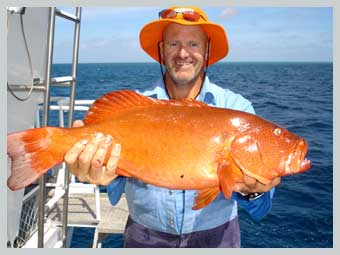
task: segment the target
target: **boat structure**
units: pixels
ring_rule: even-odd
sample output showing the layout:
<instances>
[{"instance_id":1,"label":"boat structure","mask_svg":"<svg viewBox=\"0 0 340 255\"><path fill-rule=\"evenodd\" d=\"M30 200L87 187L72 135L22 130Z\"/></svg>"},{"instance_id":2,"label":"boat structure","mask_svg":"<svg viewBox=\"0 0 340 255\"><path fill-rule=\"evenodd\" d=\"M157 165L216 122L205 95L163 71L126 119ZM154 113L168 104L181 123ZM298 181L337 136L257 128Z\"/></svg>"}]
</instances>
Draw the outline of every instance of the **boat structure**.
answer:
<instances>
[{"instance_id":1,"label":"boat structure","mask_svg":"<svg viewBox=\"0 0 340 255\"><path fill-rule=\"evenodd\" d=\"M77 83L77 75L79 44L81 21L81 7L76 7L74 13L69 13L55 7L7 7L7 132L10 133L27 129L41 127L49 125L51 113L55 112L58 117L58 125L64 127L66 122L68 127L72 126L74 113L78 111L87 111L93 100L75 100L75 94ZM111 206L106 193L101 193L98 185L78 182L74 176L70 174L64 162L63 163L50 170L36 182L22 190L14 191L7 189L7 248L54 248L69 247L72 239L72 233L75 227L84 227L95 228L92 247L97 248L101 247L101 242L106 234L117 233L123 233L128 215L128 211L125 197L123 196L116 206ZM56 18L65 19L70 22L70 26L74 26L72 64L70 76L52 77L53 65L53 52ZM68 92L68 97L51 96L51 89L59 87ZM11 162L7 157L7 176L10 175Z\"/></svg>"}]
</instances>

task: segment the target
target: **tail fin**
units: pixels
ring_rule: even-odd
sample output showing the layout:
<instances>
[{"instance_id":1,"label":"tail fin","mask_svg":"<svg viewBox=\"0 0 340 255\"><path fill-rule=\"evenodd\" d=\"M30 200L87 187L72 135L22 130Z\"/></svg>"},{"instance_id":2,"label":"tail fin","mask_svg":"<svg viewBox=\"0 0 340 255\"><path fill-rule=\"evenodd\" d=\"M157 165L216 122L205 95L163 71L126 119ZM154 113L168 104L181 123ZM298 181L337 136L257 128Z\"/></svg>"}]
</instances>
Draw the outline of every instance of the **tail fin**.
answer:
<instances>
[{"instance_id":1,"label":"tail fin","mask_svg":"<svg viewBox=\"0 0 340 255\"><path fill-rule=\"evenodd\" d=\"M63 154L57 152L54 146L52 137L53 133L57 132L61 129L52 127L47 127L43 128L32 129L7 135L7 155L12 159L11 170L11 175L8 179L7 184L11 190L17 190L25 187L35 181L52 167L63 161Z\"/></svg>"}]
</instances>

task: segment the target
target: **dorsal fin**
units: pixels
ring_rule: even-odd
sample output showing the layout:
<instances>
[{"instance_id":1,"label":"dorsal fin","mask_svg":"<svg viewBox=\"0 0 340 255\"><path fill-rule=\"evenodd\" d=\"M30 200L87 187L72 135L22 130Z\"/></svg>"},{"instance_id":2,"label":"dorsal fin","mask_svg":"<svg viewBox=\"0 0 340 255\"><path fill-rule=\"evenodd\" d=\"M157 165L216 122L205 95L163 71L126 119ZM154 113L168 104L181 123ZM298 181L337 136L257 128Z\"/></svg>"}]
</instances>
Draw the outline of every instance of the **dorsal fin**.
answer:
<instances>
[{"instance_id":1,"label":"dorsal fin","mask_svg":"<svg viewBox=\"0 0 340 255\"><path fill-rule=\"evenodd\" d=\"M111 118L112 114L133 108L134 107L143 107L157 104L160 105L186 106L193 107L207 107L207 105L201 102L193 100L188 99L180 100L159 100L144 96L133 91L127 90L121 90L108 93L103 96L95 101L92 105L88 111L84 120L85 124L95 123L107 120Z\"/></svg>"}]
</instances>

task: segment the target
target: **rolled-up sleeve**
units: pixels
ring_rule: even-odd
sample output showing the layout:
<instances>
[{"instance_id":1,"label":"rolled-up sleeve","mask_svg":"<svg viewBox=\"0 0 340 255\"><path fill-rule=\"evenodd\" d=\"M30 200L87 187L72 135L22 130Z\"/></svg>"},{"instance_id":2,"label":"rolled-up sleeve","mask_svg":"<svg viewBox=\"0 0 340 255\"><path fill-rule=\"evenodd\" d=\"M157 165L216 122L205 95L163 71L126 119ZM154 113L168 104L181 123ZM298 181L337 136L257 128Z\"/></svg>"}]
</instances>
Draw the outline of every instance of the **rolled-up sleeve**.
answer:
<instances>
[{"instance_id":1,"label":"rolled-up sleeve","mask_svg":"<svg viewBox=\"0 0 340 255\"><path fill-rule=\"evenodd\" d=\"M270 210L272 206L272 199L274 195L275 192L275 188L272 188L271 190L265 193L260 197L256 199L250 201L243 198L239 193L235 192L233 194L233 198L237 200L238 205L246 211L252 218L256 220L260 220L263 219Z\"/></svg>"},{"instance_id":2,"label":"rolled-up sleeve","mask_svg":"<svg viewBox=\"0 0 340 255\"><path fill-rule=\"evenodd\" d=\"M126 181L126 177L119 176L113 180L108 186L107 184L107 191L110 202L112 205L116 205L120 199L122 194L124 191Z\"/></svg>"}]
</instances>

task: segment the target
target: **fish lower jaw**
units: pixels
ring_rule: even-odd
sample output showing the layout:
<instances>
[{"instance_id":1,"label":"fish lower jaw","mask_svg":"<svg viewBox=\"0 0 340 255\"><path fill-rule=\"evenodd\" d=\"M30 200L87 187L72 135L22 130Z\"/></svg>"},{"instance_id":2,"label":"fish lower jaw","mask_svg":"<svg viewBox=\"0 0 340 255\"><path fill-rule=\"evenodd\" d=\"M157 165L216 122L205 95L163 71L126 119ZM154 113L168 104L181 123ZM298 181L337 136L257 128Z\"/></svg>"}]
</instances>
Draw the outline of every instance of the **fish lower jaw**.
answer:
<instances>
[{"instance_id":1,"label":"fish lower jaw","mask_svg":"<svg viewBox=\"0 0 340 255\"><path fill-rule=\"evenodd\" d=\"M310 160L306 159L296 159L298 160L293 163L291 160L288 160L285 164L284 176L285 175L289 175L298 173L303 172L307 170L311 167L311 163Z\"/></svg>"},{"instance_id":2,"label":"fish lower jaw","mask_svg":"<svg viewBox=\"0 0 340 255\"><path fill-rule=\"evenodd\" d=\"M303 159L305 160L300 161L300 171L302 172L308 170L311 166L311 161L307 159Z\"/></svg>"}]
</instances>

